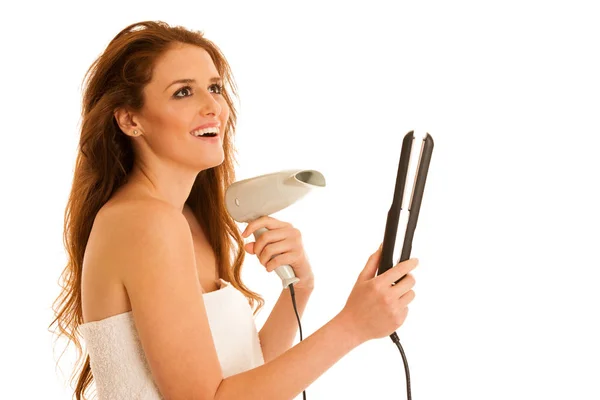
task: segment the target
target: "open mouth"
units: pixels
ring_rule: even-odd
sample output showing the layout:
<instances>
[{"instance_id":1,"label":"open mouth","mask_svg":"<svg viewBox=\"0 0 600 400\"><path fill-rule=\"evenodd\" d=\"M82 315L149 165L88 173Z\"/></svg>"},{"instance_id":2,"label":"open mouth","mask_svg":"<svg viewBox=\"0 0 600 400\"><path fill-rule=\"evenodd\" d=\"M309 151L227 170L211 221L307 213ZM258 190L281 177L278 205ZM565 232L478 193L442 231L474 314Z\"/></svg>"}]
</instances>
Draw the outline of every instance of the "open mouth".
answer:
<instances>
[{"instance_id":1,"label":"open mouth","mask_svg":"<svg viewBox=\"0 0 600 400\"><path fill-rule=\"evenodd\" d=\"M219 132L219 128L215 126L211 127L209 127L195 130L191 132L190 132L193 136L198 137L213 138L218 136Z\"/></svg>"}]
</instances>

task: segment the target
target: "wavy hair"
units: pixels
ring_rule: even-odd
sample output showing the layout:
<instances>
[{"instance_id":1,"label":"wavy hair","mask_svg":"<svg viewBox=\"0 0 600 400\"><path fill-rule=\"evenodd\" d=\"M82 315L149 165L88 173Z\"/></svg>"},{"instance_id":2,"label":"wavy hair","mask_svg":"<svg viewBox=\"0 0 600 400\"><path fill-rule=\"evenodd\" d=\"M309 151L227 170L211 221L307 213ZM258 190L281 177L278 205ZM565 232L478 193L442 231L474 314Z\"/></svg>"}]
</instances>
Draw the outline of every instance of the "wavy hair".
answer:
<instances>
[{"instance_id":1,"label":"wavy hair","mask_svg":"<svg viewBox=\"0 0 600 400\"><path fill-rule=\"evenodd\" d=\"M71 377L70 385L76 380L74 396L77 400L86 399L86 391L93 381L89 354L83 351L79 338L78 326L83 323L81 295L81 284L83 257L94 219L100 209L124 182L134 163L134 154L130 138L121 132L113 113L116 108L127 107L138 111L144 106L143 87L150 82L155 61L174 45L179 43L197 45L209 53L225 85L223 95L230 109L229 119L226 124L223 145L225 156L223 163L198 174L186 203L191 209L206 233L210 244L215 253L217 266L220 275L246 296L255 314L264 306L264 300L260 295L248 289L241 280L241 269L245 256L243 239L235 222L227 213L224 203L225 189L235 181L234 160L236 151L232 143L237 115L231 96L237 96L235 83L228 63L219 48L204 36L204 32L191 30L178 26L171 26L161 21L145 21L130 25L115 36L104 51L91 65L84 77L81 130L72 186L64 214L64 244L68 254L68 261L59 279L60 294L53 304L55 316L49 327L57 326L58 337L64 336L75 345L77 352L76 366Z\"/></svg>"}]
</instances>

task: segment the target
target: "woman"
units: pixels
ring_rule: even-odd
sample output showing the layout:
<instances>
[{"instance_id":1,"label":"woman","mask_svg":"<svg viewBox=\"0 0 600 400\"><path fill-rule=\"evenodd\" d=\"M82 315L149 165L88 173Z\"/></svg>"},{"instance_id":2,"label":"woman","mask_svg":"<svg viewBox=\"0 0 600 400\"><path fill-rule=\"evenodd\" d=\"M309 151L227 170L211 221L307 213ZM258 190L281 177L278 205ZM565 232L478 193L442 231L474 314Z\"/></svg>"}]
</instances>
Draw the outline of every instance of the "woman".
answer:
<instances>
[{"instance_id":1,"label":"woman","mask_svg":"<svg viewBox=\"0 0 600 400\"><path fill-rule=\"evenodd\" d=\"M407 306L414 297L412 270L419 262L413 258L375 278L381 248L373 254L360 274L343 310L315 333L290 349L298 327L289 294L284 291L260 333L255 330L252 308L258 304L254 314L263 306L263 299L241 283L240 272L244 257L242 235L224 207L224 191L234 180L232 137L237 117L231 98L235 88L227 61L217 47L200 33L158 22L141 22L127 27L114 38L88 71L83 101L81 136L72 189L65 216L65 241L70 258L63 274L64 288L56 303L56 318L53 322L80 350L80 362L84 355L78 335L83 337L88 353L77 377L75 397L81 399L94 379L100 399L234 399L293 398L347 353L365 341L391 335L406 319ZM280 265L290 264L300 280L295 286L298 311L300 316L313 289L313 273L303 251L300 233L289 224L266 216L248 225L244 237L265 226L271 230L246 247L270 272ZM396 286L391 284L407 273L407 277Z\"/></svg>"}]
</instances>

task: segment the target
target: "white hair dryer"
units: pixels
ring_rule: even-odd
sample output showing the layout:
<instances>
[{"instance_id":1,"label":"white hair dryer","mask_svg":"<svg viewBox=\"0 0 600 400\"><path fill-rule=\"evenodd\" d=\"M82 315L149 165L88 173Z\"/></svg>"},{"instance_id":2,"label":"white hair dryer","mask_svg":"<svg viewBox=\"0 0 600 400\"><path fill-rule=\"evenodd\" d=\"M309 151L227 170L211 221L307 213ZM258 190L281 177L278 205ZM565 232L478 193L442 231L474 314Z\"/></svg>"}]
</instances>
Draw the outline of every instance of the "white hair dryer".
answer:
<instances>
[{"instance_id":1,"label":"white hair dryer","mask_svg":"<svg viewBox=\"0 0 600 400\"><path fill-rule=\"evenodd\" d=\"M225 194L225 205L232 218L238 222L248 223L254 220L277 212L289 206L302 198L314 187L326 187L324 175L315 170L287 170L238 181L229 186ZM282 281L284 288L299 281L290 265L282 265L275 270ZM255 241L269 229L261 228L254 232Z\"/></svg>"}]
</instances>

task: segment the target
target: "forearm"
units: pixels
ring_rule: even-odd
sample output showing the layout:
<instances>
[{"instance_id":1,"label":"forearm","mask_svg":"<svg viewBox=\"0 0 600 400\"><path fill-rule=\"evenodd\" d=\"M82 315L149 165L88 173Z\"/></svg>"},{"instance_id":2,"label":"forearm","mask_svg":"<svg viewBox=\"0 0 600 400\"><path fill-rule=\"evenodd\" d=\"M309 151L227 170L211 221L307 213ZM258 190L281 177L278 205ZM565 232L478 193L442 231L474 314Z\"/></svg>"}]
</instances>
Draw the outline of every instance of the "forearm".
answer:
<instances>
[{"instance_id":1,"label":"forearm","mask_svg":"<svg viewBox=\"0 0 600 400\"><path fill-rule=\"evenodd\" d=\"M347 329L347 325L342 316L339 314L304 340L271 361L251 370L225 378L221 383L215 395L215 400L232 400L237 399L256 400L283 400L292 399L305 389L338 361L362 342L355 334Z\"/></svg>"},{"instance_id":2,"label":"forearm","mask_svg":"<svg viewBox=\"0 0 600 400\"><path fill-rule=\"evenodd\" d=\"M289 289L283 289L271 313L259 333L260 342L265 363L269 362L291 347L298 331L298 321L295 314ZM312 293L312 289L299 289L295 291L296 305L299 317L301 318Z\"/></svg>"}]
</instances>

